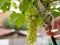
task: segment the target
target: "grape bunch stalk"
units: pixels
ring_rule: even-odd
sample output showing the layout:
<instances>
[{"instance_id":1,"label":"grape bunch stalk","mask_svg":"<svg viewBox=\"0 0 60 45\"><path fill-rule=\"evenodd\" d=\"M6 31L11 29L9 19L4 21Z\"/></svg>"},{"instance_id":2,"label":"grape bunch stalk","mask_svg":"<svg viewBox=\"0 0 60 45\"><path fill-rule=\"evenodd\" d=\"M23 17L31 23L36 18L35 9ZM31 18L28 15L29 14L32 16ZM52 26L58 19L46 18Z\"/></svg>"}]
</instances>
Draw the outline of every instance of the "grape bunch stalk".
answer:
<instances>
[{"instance_id":1,"label":"grape bunch stalk","mask_svg":"<svg viewBox=\"0 0 60 45\"><path fill-rule=\"evenodd\" d=\"M28 30L27 31L27 37L28 43L29 45L33 45L35 43L37 35L37 29L36 29L38 21L39 20L38 15L36 15L26 14L27 25L26 26Z\"/></svg>"}]
</instances>

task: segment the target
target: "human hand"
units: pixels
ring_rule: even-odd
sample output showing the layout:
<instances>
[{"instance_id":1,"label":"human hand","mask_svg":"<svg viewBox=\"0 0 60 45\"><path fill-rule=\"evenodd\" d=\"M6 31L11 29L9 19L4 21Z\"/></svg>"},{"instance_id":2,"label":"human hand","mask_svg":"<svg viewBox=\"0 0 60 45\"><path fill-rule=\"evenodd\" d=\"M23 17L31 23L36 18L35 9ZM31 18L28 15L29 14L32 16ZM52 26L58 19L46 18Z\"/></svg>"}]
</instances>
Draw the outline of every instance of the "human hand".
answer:
<instances>
[{"instance_id":1,"label":"human hand","mask_svg":"<svg viewBox=\"0 0 60 45\"><path fill-rule=\"evenodd\" d=\"M60 35L60 16L57 17L50 22L50 24L52 28L51 29L52 33L55 38L55 39L60 40L60 37L59 33ZM47 29L47 33L49 36L49 31L48 27L44 25L45 26L43 26L46 31ZM58 35L59 35L58 37L57 35Z\"/></svg>"},{"instance_id":2,"label":"human hand","mask_svg":"<svg viewBox=\"0 0 60 45\"><path fill-rule=\"evenodd\" d=\"M53 19L51 23L52 23L52 30L57 29L57 31L56 32L52 32L55 37L55 39L60 40L60 37L59 33L60 35L60 16L56 17L55 19ZM59 36L57 36L55 35L59 35Z\"/></svg>"}]
</instances>

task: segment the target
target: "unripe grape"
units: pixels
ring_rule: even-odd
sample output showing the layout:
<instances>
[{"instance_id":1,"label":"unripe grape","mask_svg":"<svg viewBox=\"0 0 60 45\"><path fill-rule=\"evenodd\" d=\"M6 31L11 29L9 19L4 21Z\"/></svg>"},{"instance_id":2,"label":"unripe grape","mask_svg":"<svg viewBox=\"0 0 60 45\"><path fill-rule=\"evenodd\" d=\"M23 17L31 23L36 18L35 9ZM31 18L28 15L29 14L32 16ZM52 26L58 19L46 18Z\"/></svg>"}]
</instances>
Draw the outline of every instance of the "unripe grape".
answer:
<instances>
[{"instance_id":1,"label":"unripe grape","mask_svg":"<svg viewBox=\"0 0 60 45\"><path fill-rule=\"evenodd\" d=\"M26 25L28 29L27 32L27 36L28 44L34 45L33 44L35 43L37 35L37 29L36 31L37 24L39 17L38 19L38 15L32 15L28 14L27 16L26 14L27 25Z\"/></svg>"}]
</instances>

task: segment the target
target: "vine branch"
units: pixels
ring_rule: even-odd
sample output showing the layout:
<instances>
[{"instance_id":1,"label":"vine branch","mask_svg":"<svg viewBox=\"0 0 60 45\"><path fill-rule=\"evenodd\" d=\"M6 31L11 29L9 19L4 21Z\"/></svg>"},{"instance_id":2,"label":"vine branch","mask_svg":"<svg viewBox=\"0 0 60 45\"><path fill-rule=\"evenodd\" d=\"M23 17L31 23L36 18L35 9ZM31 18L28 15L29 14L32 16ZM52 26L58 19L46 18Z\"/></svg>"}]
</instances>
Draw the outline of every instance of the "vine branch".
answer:
<instances>
[{"instance_id":1,"label":"vine branch","mask_svg":"<svg viewBox=\"0 0 60 45\"><path fill-rule=\"evenodd\" d=\"M47 17L49 14L52 18L53 20L54 18L54 17L51 12L50 10L50 12L46 12L46 10L44 6L42 4L40 0L37 0L38 4L39 10L44 16L45 17Z\"/></svg>"}]
</instances>

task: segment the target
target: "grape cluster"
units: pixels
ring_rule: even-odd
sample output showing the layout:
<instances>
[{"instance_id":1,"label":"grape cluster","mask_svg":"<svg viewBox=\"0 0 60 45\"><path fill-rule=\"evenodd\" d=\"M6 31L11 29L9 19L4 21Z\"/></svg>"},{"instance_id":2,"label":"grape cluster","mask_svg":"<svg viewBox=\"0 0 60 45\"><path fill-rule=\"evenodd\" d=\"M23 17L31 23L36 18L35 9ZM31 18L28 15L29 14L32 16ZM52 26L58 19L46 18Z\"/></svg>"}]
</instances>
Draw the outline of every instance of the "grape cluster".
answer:
<instances>
[{"instance_id":1,"label":"grape cluster","mask_svg":"<svg viewBox=\"0 0 60 45\"><path fill-rule=\"evenodd\" d=\"M28 44L29 44L33 45L36 40L37 34L37 30L36 30L38 19L38 15L34 15L28 14L26 16L27 24L28 25L26 25L28 29L27 32L27 36Z\"/></svg>"}]
</instances>

